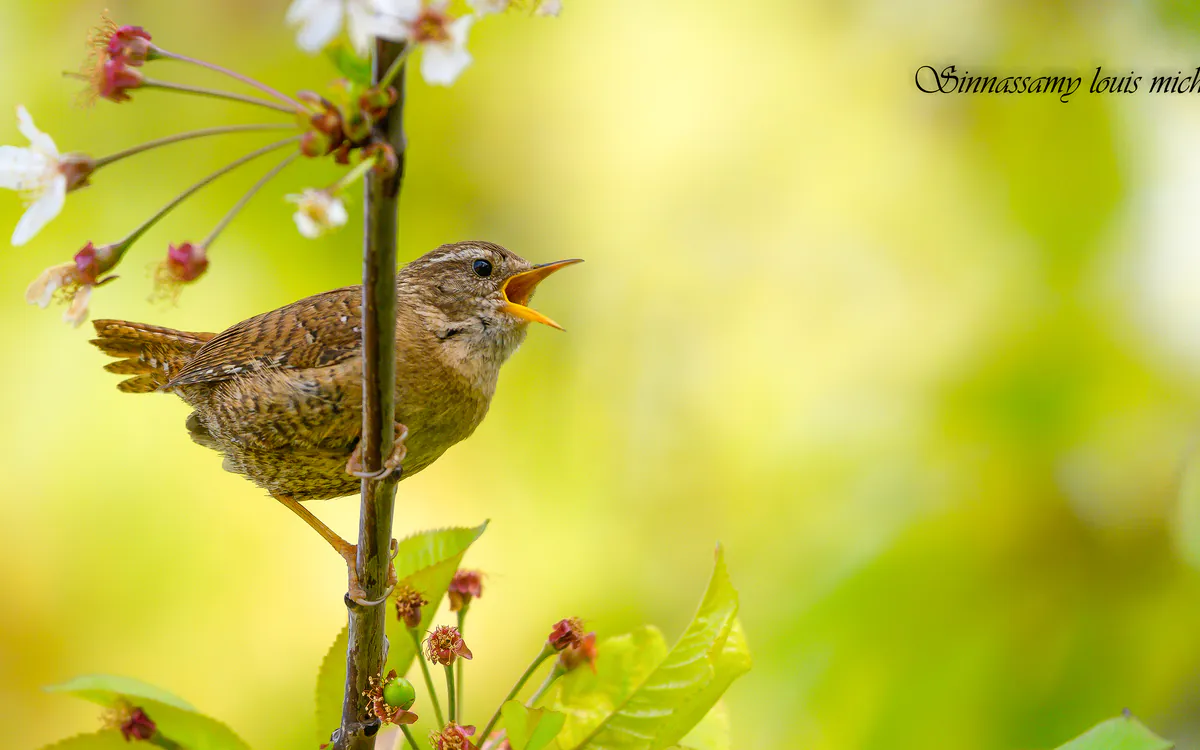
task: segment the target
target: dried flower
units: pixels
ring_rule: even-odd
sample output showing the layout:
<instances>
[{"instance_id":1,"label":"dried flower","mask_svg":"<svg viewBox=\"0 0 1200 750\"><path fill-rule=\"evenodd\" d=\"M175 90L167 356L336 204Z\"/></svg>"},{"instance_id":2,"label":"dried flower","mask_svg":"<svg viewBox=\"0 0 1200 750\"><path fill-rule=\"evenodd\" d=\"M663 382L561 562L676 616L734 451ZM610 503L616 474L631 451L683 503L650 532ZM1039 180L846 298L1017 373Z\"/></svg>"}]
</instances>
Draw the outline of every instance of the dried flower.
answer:
<instances>
[{"instance_id":1,"label":"dried flower","mask_svg":"<svg viewBox=\"0 0 1200 750\"><path fill-rule=\"evenodd\" d=\"M45 308L54 298L69 305L63 317L64 321L76 327L86 321L92 289L111 280L115 276L99 277L115 265L120 255L118 245L108 245L97 248L90 242L76 254L71 262L47 268L31 283L26 292L26 302Z\"/></svg>"},{"instance_id":2,"label":"dried flower","mask_svg":"<svg viewBox=\"0 0 1200 750\"><path fill-rule=\"evenodd\" d=\"M69 187L69 180L62 168L63 161L52 138L38 130L25 106L16 107L19 131L31 142L28 148L0 146L0 187L18 191L28 207L13 232L11 241L14 246L23 245L62 210Z\"/></svg>"},{"instance_id":3,"label":"dried flower","mask_svg":"<svg viewBox=\"0 0 1200 750\"><path fill-rule=\"evenodd\" d=\"M448 591L451 611L458 611L467 607L472 599L480 598L482 594L482 575L480 571L463 569L456 572L450 584Z\"/></svg>"},{"instance_id":4,"label":"dried flower","mask_svg":"<svg viewBox=\"0 0 1200 750\"><path fill-rule=\"evenodd\" d=\"M475 745L471 743L470 738L476 731L473 725L462 726L452 722L440 732L431 732L430 741L437 750L478 750Z\"/></svg>"},{"instance_id":5,"label":"dried flower","mask_svg":"<svg viewBox=\"0 0 1200 750\"><path fill-rule=\"evenodd\" d=\"M466 659L472 659L472 653L467 647L458 629L451 626L439 626L430 633L425 642L427 656L430 662L442 665L451 665L459 657Z\"/></svg>"},{"instance_id":6,"label":"dried flower","mask_svg":"<svg viewBox=\"0 0 1200 750\"><path fill-rule=\"evenodd\" d=\"M397 591L395 603L397 618L405 623L407 628L415 628L419 626L422 615L422 608L429 603L421 594L409 586L405 586Z\"/></svg>"},{"instance_id":7,"label":"dried flower","mask_svg":"<svg viewBox=\"0 0 1200 750\"><path fill-rule=\"evenodd\" d=\"M559 662L566 671L572 671L586 662L594 673L596 669L595 663L597 658L596 639L596 632L589 632L582 638L578 644L562 650L559 657Z\"/></svg>"},{"instance_id":8,"label":"dried flower","mask_svg":"<svg viewBox=\"0 0 1200 750\"><path fill-rule=\"evenodd\" d=\"M306 238L316 238L347 223L348 213L343 202L327 190L307 189L301 194L286 195L286 200L297 204L297 209L293 216L298 230Z\"/></svg>"},{"instance_id":9,"label":"dried flower","mask_svg":"<svg viewBox=\"0 0 1200 750\"><path fill-rule=\"evenodd\" d=\"M299 27L297 33L297 44L308 53L318 52L333 40L341 30L345 17L351 42L359 52L366 52L371 34L371 23L377 12L377 2L370 0L294 0L286 13L285 22L289 25Z\"/></svg>"},{"instance_id":10,"label":"dried flower","mask_svg":"<svg viewBox=\"0 0 1200 750\"><path fill-rule=\"evenodd\" d=\"M369 688L362 694L369 700L372 713L383 722L398 725L415 723L418 719L417 715L407 710L413 703L409 702L408 706L392 705L386 700L385 695L389 687L402 678L397 678L397 673L394 669L389 671L386 681L382 680L377 676L369 676Z\"/></svg>"},{"instance_id":11,"label":"dried flower","mask_svg":"<svg viewBox=\"0 0 1200 750\"><path fill-rule=\"evenodd\" d=\"M152 739L158 731L156 725L140 707L134 707L122 700L113 705L102 717L102 721L106 728L119 730L127 742L134 740L141 741Z\"/></svg>"},{"instance_id":12,"label":"dried flower","mask_svg":"<svg viewBox=\"0 0 1200 750\"><path fill-rule=\"evenodd\" d=\"M155 293L151 299L175 300L184 285L193 282L205 273L209 265L205 246L185 242L178 245L170 244L165 259L156 266L153 274L155 283Z\"/></svg>"},{"instance_id":13,"label":"dried flower","mask_svg":"<svg viewBox=\"0 0 1200 750\"><path fill-rule=\"evenodd\" d=\"M567 618L556 623L547 640L548 644L560 652L569 647L578 647L583 638L582 621L578 618Z\"/></svg>"},{"instance_id":14,"label":"dried flower","mask_svg":"<svg viewBox=\"0 0 1200 750\"><path fill-rule=\"evenodd\" d=\"M150 43L151 35L140 26L118 25L105 15L99 27L93 29L89 37L89 44L93 47L95 59L106 58L121 58L129 65L140 66L153 57L153 47Z\"/></svg>"},{"instance_id":15,"label":"dried flower","mask_svg":"<svg viewBox=\"0 0 1200 750\"><path fill-rule=\"evenodd\" d=\"M97 96L118 103L130 100L130 96L127 92L142 86L144 82L144 76L124 59L119 57L106 59L93 70L92 83L92 93Z\"/></svg>"}]
</instances>

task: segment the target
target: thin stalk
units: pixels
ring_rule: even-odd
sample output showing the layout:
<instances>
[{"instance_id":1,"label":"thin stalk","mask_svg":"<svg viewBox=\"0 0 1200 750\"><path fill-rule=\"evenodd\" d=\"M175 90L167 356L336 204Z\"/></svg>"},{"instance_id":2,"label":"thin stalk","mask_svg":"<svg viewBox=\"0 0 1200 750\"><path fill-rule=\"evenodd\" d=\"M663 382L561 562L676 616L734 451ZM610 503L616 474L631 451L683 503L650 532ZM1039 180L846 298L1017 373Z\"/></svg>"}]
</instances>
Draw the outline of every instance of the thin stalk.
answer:
<instances>
[{"instance_id":1,"label":"thin stalk","mask_svg":"<svg viewBox=\"0 0 1200 750\"><path fill-rule=\"evenodd\" d=\"M556 663L551 672L535 692L525 704L529 707L535 707L538 701L558 678L566 673L566 669L561 666L561 663Z\"/></svg>"},{"instance_id":2,"label":"thin stalk","mask_svg":"<svg viewBox=\"0 0 1200 750\"><path fill-rule=\"evenodd\" d=\"M405 137L403 123L405 80L402 69L396 76L397 102L375 126L373 139L389 144L395 152L399 167L392 175L367 174L366 185L361 337L363 358L363 419L360 446L364 472L381 472L384 460L394 450L395 398L396 255L399 229L398 206L405 165ZM369 687L369 678L382 670L386 645L384 606L364 607L348 602L348 636L346 677L341 725L332 738L335 750L372 750L376 725L370 721L369 707L363 694ZM359 528L355 569L368 597L382 597L387 586L398 471L380 479L364 478L361 485ZM404 44L376 39L371 80L378 83L404 49Z\"/></svg>"},{"instance_id":3,"label":"thin stalk","mask_svg":"<svg viewBox=\"0 0 1200 750\"><path fill-rule=\"evenodd\" d=\"M465 715L463 708L463 679L464 659L456 659L457 678L456 683L458 712ZM463 636L466 616L469 605L468 600L457 613L457 625L460 636Z\"/></svg>"},{"instance_id":4,"label":"thin stalk","mask_svg":"<svg viewBox=\"0 0 1200 750\"><path fill-rule=\"evenodd\" d=\"M256 193L296 159L299 157L299 153L292 153L274 167L249 189L219 222L203 242L202 247L209 248L218 236L229 224L253 197Z\"/></svg>"},{"instance_id":5,"label":"thin stalk","mask_svg":"<svg viewBox=\"0 0 1200 750\"><path fill-rule=\"evenodd\" d=\"M531 663L515 684L508 694L501 702L495 713L479 736L481 739L488 737L501 716L501 708L504 704L513 699L540 665L548 658L558 652L547 642L540 653Z\"/></svg>"},{"instance_id":6,"label":"thin stalk","mask_svg":"<svg viewBox=\"0 0 1200 750\"><path fill-rule=\"evenodd\" d=\"M415 629L408 629L413 639L417 661L419 662L431 703L434 709L436 719L439 727L445 724L441 708L428 665L423 652L419 635Z\"/></svg>"},{"instance_id":7,"label":"thin stalk","mask_svg":"<svg viewBox=\"0 0 1200 750\"><path fill-rule=\"evenodd\" d=\"M232 162L202 179L188 188L165 205L157 212L118 243L118 259L144 234L171 211L194 193L236 168L260 156L283 147L298 140L300 136L294 136L262 147Z\"/></svg>"},{"instance_id":8,"label":"thin stalk","mask_svg":"<svg viewBox=\"0 0 1200 750\"><path fill-rule=\"evenodd\" d=\"M400 728L412 750L420 750L417 742L412 734L410 729L405 725L400 725Z\"/></svg>"},{"instance_id":9,"label":"thin stalk","mask_svg":"<svg viewBox=\"0 0 1200 750\"><path fill-rule=\"evenodd\" d=\"M375 159L365 159L355 166L326 189L331 195L339 192L347 187L354 182L361 178L376 165Z\"/></svg>"},{"instance_id":10,"label":"thin stalk","mask_svg":"<svg viewBox=\"0 0 1200 750\"><path fill-rule=\"evenodd\" d=\"M447 686L448 704L448 714L450 722L458 723L458 716L453 665L448 664L444 666ZM461 663L462 659L456 659L457 662Z\"/></svg>"},{"instance_id":11,"label":"thin stalk","mask_svg":"<svg viewBox=\"0 0 1200 750\"><path fill-rule=\"evenodd\" d=\"M235 101L258 106L290 114L302 113L303 111L295 108L286 106L261 98L214 89L162 81L146 78L139 88L158 89L208 97Z\"/></svg>"},{"instance_id":12,"label":"thin stalk","mask_svg":"<svg viewBox=\"0 0 1200 750\"><path fill-rule=\"evenodd\" d=\"M257 89L289 105L294 109L304 111L304 105L285 94L257 80L218 65L179 54L167 51L157 46L151 46L157 56L182 62L190 63L223 74Z\"/></svg>"},{"instance_id":13,"label":"thin stalk","mask_svg":"<svg viewBox=\"0 0 1200 750\"><path fill-rule=\"evenodd\" d=\"M210 136L240 132L280 130L290 130L295 129L295 125L273 124L254 124L219 126L188 131L149 141L94 160L95 169L102 167L125 158L160 147L192 139Z\"/></svg>"}]
</instances>

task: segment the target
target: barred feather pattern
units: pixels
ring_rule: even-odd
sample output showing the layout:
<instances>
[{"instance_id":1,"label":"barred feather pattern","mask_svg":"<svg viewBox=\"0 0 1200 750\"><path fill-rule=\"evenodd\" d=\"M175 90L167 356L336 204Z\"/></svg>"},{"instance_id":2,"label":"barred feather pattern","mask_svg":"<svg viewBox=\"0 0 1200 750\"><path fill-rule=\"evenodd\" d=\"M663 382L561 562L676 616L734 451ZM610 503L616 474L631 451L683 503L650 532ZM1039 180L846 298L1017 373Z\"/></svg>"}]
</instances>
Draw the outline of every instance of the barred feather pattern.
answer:
<instances>
[{"instance_id":1,"label":"barred feather pattern","mask_svg":"<svg viewBox=\"0 0 1200 750\"><path fill-rule=\"evenodd\" d=\"M179 372L204 344L214 337L213 333L196 333L125 321L104 319L93 322L98 337L90 342L106 354L119 359L105 366L107 372L135 376L118 383L118 390L129 393L143 393L156 391L164 387L175 373Z\"/></svg>"}]
</instances>

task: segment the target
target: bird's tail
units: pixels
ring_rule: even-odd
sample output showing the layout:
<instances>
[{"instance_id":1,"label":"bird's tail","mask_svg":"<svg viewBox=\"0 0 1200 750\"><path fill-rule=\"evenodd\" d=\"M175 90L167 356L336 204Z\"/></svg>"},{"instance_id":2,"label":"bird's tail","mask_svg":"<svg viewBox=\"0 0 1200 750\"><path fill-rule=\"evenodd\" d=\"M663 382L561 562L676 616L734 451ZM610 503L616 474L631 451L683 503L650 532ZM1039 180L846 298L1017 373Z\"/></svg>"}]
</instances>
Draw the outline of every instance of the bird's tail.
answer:
<instances>
[{"instance_id":1,"label":"bird's tail","mask_svg":"<svg viewBox=\"0 0 1200 750\"><path fill-rule=\"evenodd\" d=\"M106 365L104 369L112 373L136 376L118 383L119 390L131 393L154 392L169 382L173 373L178 372L214 334L186 332L138 323L116 320L95 320L94 324L98 337L90 342L106 353L120 360Z\"/></svg>"}]
</instances>

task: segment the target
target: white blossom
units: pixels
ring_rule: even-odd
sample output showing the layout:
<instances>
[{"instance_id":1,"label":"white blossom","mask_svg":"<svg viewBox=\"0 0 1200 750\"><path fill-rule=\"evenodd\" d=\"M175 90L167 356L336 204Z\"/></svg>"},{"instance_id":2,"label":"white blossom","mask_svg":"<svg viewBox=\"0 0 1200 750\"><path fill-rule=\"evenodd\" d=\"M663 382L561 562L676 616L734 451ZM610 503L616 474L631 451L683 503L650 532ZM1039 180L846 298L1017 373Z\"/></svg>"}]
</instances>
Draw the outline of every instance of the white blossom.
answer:
<instances>
[{"instance_id":1,"label":"white blossom","mask_svg":"<svg viewBox=\"0 0 1200 750\"><path fill-rule=\"evenodd\" d=\"M470 15L454 19L449 16L445 0L377 0L380 13L374 20L372 30L375 35L396 41L403 41L420 46L423 50L420 70L426 82L433 85L451 85L471 63L473 58L465 47L469 30L475 17Z\"/></svg>"},{"instance_id":2,"label":"white blossom","mask_svg":"<svg viewBox=\"0 0 1200 750\"><path fill-rule=\"evenodd\" d=\"M511 0L468 0L469 4L475 11L481 15L494 14L502 13L509 8L511 4Z\"/></svg>"},{"instance_id":3,"label":"white blossom","mask_svg":"<svg viewBox=\"0 0 1200 750\"><path fill-rule=\"evenodd\" d=\"M340 32L345 21L351 42L360 53L366 53L379 8L379 0L293 0L284 19L288 25L299 27L297 33L297 44L304 50L311 53L318 52L331 42Z\"/></svg>"},{"instance_id":4,"label":"white blossom","mask_svg":"<svg viewBox=\"0 0 1200 750\"><path fill-rule=\"evenodd\" d=\"M61 301L69 301L68 309L64 312L63 320L76 328L87 319L89 302L94 285L81 280L76 262L71 262L46 268L28 287L26 293L26 301L45 309L57 294Z\"/></svg>"},{"instance_id":5,"label":"white blossom","mask_svg":"<svg viewBox=\"0 0 1200 750\"><path fill-rule=\"evenodd\" d=\"M293 216L298 230L305 238L316 238L346 224L348 220L348 213L343 202L327 190L307 189L301 194L285 196L287 200L297 204L297 209Z\"/></svg>"},{"instance_id":6,"label":"white blossom","mask_svg":"<svg viewBox=\"0 0 1200 750\"><path fill-rule=\"evenodd\" d=\"M28 206L14 230L11 241L14 246L23 245L62 210L68 188L67 177L60 168L60 160L57 148L50 136L38 130L25 107L17 106L18 129L31 142L29 147L0 146L0 187L18 191Z\"/></svg>"},{"instance_id":7,"label":"white blossom","mask_svg":"<svg viewBox=\"0 0 1200 750\"><path fill-rule=\"evenodd\" d=\"M553 16L557 17L561 12L562 4L562 0L541 0L536 9L535 14L541 16Z\"/></svg>"}]
</instances>

